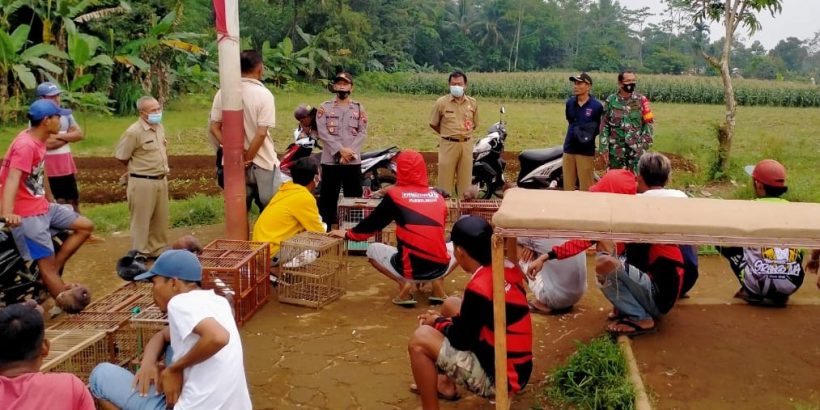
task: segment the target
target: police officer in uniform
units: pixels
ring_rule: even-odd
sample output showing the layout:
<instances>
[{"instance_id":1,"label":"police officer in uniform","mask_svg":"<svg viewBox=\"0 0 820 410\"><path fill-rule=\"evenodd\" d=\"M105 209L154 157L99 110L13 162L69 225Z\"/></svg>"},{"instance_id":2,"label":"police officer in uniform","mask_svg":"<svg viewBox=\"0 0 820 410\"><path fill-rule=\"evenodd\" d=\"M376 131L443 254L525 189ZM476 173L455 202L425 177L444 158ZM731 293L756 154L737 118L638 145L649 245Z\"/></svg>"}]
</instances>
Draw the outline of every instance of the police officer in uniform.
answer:
<instances>
[{"instance_id":1,"label":"police officer in uniform","mask_svg":"<svg viewBox=\"0 0 820 410\"><path fill-rule=\"evenodd\" d=\"M353 76L346 72L340 72L332 80L332 90L337 96L332 100L326 101L319 106L316 116L316 124L319 138L323 145L321 161L322 182L318 207L320 214L329 229L336 221L339 190L343 188L344 197L362 197L361 176L361 149L367 134L367 117L363 106L350 98L353 88Z\"/></svg>"},{"instance_id":2,"label":"police officer in uniform","mask_svg":"<svg viewBox=\"0 0 820 410\"><path fill-rule=\"evenodd\" d=\"M166 175L169 171L164 130L161 123L162 115L162 108L158 101L151 96L140 97L137 103L139 114L139 120L130 126L122 135L116 150L116 158L126 165L128 170L127 198L130 214L130 231L132 239L132 247L145 257L157 258L167 245L167 232L169 221L169 199Z\"/></svg>"}]
</instances>

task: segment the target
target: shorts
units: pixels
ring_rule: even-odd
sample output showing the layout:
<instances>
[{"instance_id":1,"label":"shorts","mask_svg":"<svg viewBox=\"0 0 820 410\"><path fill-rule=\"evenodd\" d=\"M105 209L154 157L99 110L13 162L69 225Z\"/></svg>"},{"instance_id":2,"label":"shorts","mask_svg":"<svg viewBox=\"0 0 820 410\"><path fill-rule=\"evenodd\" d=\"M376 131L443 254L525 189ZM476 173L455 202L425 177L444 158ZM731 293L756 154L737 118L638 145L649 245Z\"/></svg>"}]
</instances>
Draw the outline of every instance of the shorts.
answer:
<instances>
[{"instance_id":1,"label":"shorts","mask_svg":"<svg viewBox=\"0 0 820 410\"><path fill-rule=\"evenodd\" d=\"M74 174L71 174L63 176L48 177L50 188L53 195L56 200L73 201L79 201L79 194L76 179Z\"/></svg>"},{"instance_id":2,"label":"shorts","mask_svg":"<svg viewBox=\"0 0 820 410\"><path fill-rule=\"evenodd\" d=\"M50 203L47 213L23 218L21 225L12 229L12 235L22 258L27 261L34 261L54 255L52 236L63 230L69 229L79 216L69 205Z\"/></svg>"},{"instance_id":3,"label":"shorts","mask_svg":"<svg viewBox=\"0 0 820 410\"><path fill-rule=\"evenodd\" d=\"M451 243L447 244L450 261L446 270L442 270L438 275L433 274L434 278L426 280L415 280L407 278L402 274L403 270L401 266L396 266L401 263L398 253L398 248L378 242L368 244L366 256L391 273L396 279L407 282L414 283L424 283L441 278L446 274L452 270L456 262L453 253Z\"/></svg>"},{"instance_id":4,"label":"shorts","mask_svg":"<svg viewBox=\"0 0 820 410\"><path fill-rule=\"evenodd\" d=\"M471 392L482 397L489 398L495 396L495 387L494 383L482 367L475 353L468 351L464 351L458 350L452 347L448 339L444 338L435 364L439 372L447 376L456 383L461 385Z\"/></svg>"}]
</instances>

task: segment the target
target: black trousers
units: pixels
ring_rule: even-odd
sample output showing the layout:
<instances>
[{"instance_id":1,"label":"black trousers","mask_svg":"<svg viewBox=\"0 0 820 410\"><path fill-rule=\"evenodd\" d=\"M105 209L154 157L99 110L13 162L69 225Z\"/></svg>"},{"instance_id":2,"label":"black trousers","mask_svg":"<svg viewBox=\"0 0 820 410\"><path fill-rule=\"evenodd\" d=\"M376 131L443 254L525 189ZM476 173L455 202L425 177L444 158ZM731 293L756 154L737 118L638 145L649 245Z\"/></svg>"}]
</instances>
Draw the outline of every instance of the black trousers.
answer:
<instances>
[{"instance_id":1,"label":"black trousers","mask_svg":"<svg viewBox=\"0 0 820 410\"><path fill-rule=\"evenodd\" d=\"M321 164L322 169L320 195L318 206L322 219L327 225L328 229L331 229L331 225L337 223L337 210L339 191L343 188L344 197L361 197L363 192L361 184L361 164L349 165L337 165Z\"/></svg>"}]
</instances>

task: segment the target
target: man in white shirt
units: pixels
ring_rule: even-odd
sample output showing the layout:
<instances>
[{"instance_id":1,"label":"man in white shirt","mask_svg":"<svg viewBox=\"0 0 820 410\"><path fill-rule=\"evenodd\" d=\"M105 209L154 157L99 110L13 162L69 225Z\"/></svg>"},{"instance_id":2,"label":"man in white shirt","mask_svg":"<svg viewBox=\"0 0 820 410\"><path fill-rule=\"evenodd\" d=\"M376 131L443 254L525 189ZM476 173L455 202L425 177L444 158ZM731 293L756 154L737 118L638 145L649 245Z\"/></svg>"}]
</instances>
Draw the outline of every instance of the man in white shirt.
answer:
<instances>
[{"instance_id":1,"label":"man in white shirt","mask_svg":"<svg viewBox=\"0 0 820 410\"><path fill-rule=\"evenodd\" d=\"M235 409L239 410L252 409L245 376L241 340L228 302L210 290L200 289L202 269L196 256L186 250L167 250L159 257L150 271L136 277L135 280L150 280L155 301L160 309L168 314L169 326L154 335L145 347L140 369L135 376L125 369L109 363L101 363L92 372L89 383L93 395L98 398L105 408L142 409ZM163 369L157 364L165 347L170 342L173 358Z\"/></svg>"},{"instance_id":2,"label":"man in white shirt","mask_svg":"<svg viewBox=\"0 0 820 410\"><path fill-rule=\"evenodd\" d=\"M246 169L246 205L249 210L253 201L261 212L275 194L281 182L279 163L272 139L269 134L269 129L275 127L275 103L273 94L264 85L261 81L264 69L263 61L261 55L252 49L241 52L240 61L242 74L241 87L243 108L244 162ZM210 132L220 145L223 143L222 120L222 105L221 90L214 96L210 118Z\"/></svg>"}]
</instances>

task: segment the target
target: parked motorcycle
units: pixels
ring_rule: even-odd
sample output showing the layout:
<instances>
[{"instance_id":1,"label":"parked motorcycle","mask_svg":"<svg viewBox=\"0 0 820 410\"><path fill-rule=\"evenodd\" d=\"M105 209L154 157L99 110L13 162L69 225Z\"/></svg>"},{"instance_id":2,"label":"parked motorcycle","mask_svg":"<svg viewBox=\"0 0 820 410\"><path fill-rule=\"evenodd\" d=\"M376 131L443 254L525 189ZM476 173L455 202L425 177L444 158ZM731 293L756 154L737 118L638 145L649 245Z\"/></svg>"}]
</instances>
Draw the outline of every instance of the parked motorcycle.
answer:
<instances>
[{"instance_id":1,"label":"parked motorcycle","mask_svg":"<svg viewBox=\"0 0 820 410\"><path fill-rule=\"evenodd\" d=\"M0 307L22 302L28 299L33 299L39 304L51 296L45 286L40 279L40 274L37 262L27 262L21 257L11 233L8 229L1 229L0 234ZM68 237L68 231L54 232L52 239L55 252L59 251L63 240ZM5 223L0 217L0 225Z\"/></svg>"},{"instance_id":2,"label":"parked motorcycle","mask_svg":"<svg viewBox=\"0 0 820 410\"><path fill-rule=\"evenodd\" d=\"M395 169L391 160L401 151L395 146L377 151L370 151L361 154L361 169L362 175L361 186L369 188L371 192L375 192L387 185L391 185L396 183ZM370 196L366 191L364 197Z\"/></svg>"},{"instance_id":3,"label":"parked motorcycle","mask_svg":"<svg viewBox=\"0 0 820 410\"><path fill-rule=\"evenodd\" d=\"M311 136L300 136L298 129L294 132L294 142L288 145L285 151L280 158L280 171L283 173L283 177L290 178L290 167L297 161L302 158L315 155L318 161L320 153L313 154L314 148L322 149L322 148L317 139Z\"/></svg>"},{"instance_id":4,"label":"parked motorcycle","mask_svg":"<svg viewBox=\"0 0 820 410\"><path fill-rule=\"evenodd\" d=\"M549 148L524 150L519 155L519 159L520 169L517 180L517 186L524 188L535 189L563 189L563 163L562 159L563 155L563 146L560 145Z\"/></svg>"},{"instance_id":5,"label":"parked motorcycle","mask_svg":"<svg viewBox=\"0 0 820 410\"><path fill-rule=\"evenodd\" d=\"M504 173L506 162L502 157L504 152L507 133L506 124L503 118L506 109L502 105L500 109L501 119L489 128L486 136L476 141L473 150L472 184L477 190L476 197L480 199L489 199L494 195L499 197L503 196L502 190L505 184Z\"/></svg>"}]
</instances>

